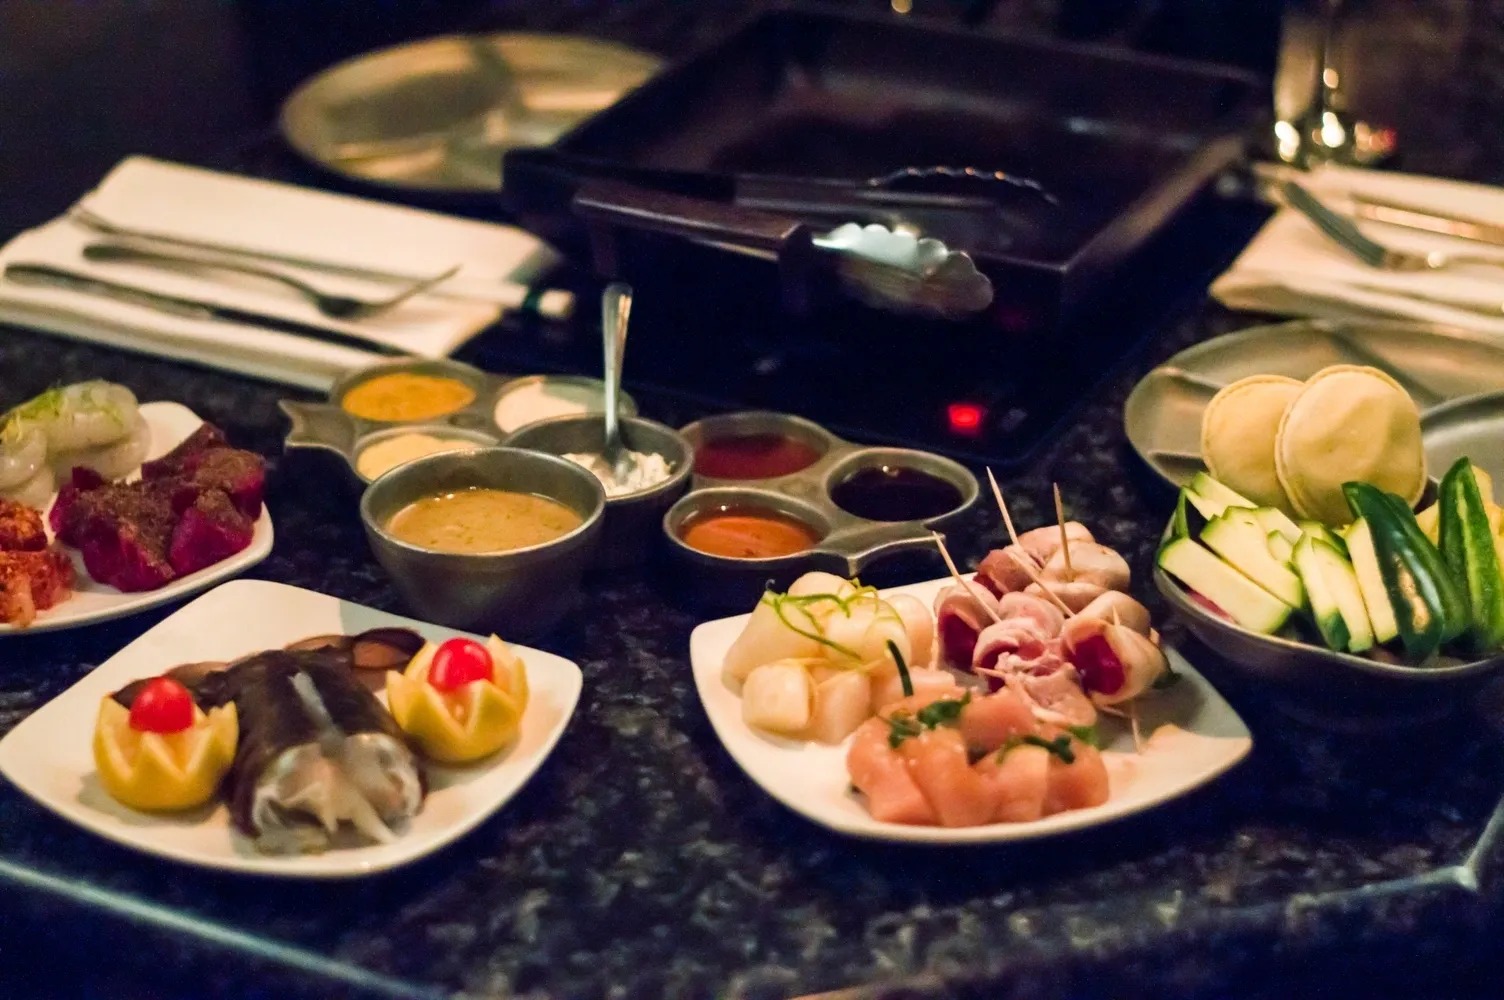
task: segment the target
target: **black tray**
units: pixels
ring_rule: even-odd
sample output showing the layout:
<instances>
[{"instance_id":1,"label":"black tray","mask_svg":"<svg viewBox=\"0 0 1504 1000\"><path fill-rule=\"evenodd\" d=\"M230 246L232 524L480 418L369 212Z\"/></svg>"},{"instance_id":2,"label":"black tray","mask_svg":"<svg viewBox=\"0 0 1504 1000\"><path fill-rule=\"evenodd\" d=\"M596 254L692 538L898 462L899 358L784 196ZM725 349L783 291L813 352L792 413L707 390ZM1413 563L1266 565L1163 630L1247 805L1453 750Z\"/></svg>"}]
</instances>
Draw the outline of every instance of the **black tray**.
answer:
<instances>
[{"instance_id":1,"label":"black tray","mask_svg":"<svg viewBox=\"0 0 1504 1000\"><path fill-rule=\"evenodd\" d=\"M504 197L525 223L572 252L584 253L588 234L570 211L571 199L583 181L607 176L701 197L789 209L818 221L905 221L973 255L999 288L997 308L981 321L1016 329L1054 326L1097 297L1128 257L1221 170L1238 160L1268 104L1268 83L1236 70L1049 41L1000 37L802 4L761 15L709 50L675 65L546 149L512 150L504 161ZM897 184L905 192L959 196L958 207L864 206L852 184L908 167L943 166L1001 170L1036 181L1056 199L1055 204L1020 186L939 179ZM624 272L662 270L648 253L618 255ZM813 210L809 201L848 202L832 211Z\"/></svg>"}]
</instances>

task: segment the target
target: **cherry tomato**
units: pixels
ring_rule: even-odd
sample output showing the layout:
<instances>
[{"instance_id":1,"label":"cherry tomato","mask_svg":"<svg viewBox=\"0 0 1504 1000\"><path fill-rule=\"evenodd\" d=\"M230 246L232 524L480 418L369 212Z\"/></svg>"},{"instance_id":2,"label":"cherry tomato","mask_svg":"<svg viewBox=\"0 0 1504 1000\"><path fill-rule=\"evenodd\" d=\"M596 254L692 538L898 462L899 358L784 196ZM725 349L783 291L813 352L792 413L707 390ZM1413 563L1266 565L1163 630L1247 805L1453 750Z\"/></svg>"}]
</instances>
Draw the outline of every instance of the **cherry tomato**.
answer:
<instances>
[{"instance_id":1,"label":"cherry tomato","mask_svg":"<svg viewBox=\"0 0 1504 1000\"><path fill-rule=\"evenodd\" d=\"M163 676L151 680L134 699L129 714L129 724L135 731L165 734L180 732L191 727L193 723L194 703L189 691L179 682L169 677Z\"/></svg>"},{"instance_id":2,"label":"cherry tomato","mask_svg":"<svg viewBox=\"0 0 1504 1000\"><path fill-rule=\"evenodd\" d=\"M442 692L452 691L477 680L491 680L493 676L493 666L491 657L484 645L469 639L455 638L440 644L434 655L428 674L428 682L435 689Z\"/></svg>"},{"instance_id":3,"label":"cherry tomato","mask_svg":"<svg viewBox=\"0 0 1504 1000\"><path fill-rule=\"evenodd\" d=\"M1082 686L1088 691L1110 695L1117 692L1122 688L1126 678L1125 668L1108 640L1103 634L1090 636L1077 643L1073 652L1072 661L1081 674Z\"/></svg>"}]
</instances>

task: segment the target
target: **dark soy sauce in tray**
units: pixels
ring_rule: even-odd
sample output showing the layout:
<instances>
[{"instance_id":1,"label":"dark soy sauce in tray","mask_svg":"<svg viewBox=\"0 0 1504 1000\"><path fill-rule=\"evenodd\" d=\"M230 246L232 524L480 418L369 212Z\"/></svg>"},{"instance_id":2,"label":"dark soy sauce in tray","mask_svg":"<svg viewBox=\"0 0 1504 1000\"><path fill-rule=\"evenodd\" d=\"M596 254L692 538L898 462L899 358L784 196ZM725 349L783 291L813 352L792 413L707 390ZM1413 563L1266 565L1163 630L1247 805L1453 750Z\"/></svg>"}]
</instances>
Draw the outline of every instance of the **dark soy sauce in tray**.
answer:
<instances>
[{"instance_id":1,"label":"dark soy sauce in tray","mask_svg":"<svg viewBox=\"0 0 1504 1000\"><path fill-rule=\"evenodd\" d=\"M898 465L883 465L860 469L833 487L830 492L831 499L838 507L853 515L875 521L892 522L929 519L953 511L962 504L962 494L955 485L940 478L918 470Z\"/></svg>"}]
</instances>

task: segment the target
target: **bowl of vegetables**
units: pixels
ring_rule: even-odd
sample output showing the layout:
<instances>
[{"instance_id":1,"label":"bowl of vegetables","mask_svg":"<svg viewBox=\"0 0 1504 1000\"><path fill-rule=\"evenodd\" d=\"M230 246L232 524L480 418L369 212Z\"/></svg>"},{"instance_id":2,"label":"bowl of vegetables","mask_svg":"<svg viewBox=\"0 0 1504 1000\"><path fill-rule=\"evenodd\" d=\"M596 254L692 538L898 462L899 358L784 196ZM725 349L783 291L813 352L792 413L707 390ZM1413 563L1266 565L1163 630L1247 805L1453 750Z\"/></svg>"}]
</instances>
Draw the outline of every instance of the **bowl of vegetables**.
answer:
<instances>
[{"instance_id":1,"label":"bowl of vegetables","mask_svg":"<svg viewBox=\"0 0 1504 1000\"><path fill-rule=\"evenodd\" d=\"M1187 629L1238 672L1279 687L1315 715L1367 712L1379 707L1392 713L1425 712L1446 704L1460 704L1504 667L1504 515L1487 476L1462 458L1412 507L1403 498L1362 481L1342 485L1350 516L1344 525L1296 519L1276 507L1259 505L1203 472L1182 489L1156 558L1154 582Z\"/></svg>"}]
</instances>

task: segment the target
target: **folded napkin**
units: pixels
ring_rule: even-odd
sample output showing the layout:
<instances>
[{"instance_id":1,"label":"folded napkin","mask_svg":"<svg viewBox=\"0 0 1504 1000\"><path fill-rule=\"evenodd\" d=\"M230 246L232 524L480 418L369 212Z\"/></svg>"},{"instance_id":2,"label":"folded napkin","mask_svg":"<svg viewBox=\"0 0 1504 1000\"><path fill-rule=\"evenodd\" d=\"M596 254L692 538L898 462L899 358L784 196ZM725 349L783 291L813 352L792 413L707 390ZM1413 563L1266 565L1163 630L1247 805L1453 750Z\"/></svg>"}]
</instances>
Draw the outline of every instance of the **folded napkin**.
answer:
<instances>
[{"instance_id":1,"label":"folded napkin","mask_svg":"<svg viewBox=\"0 0 1504 1000\"><path fill-rule=\"evenodd\" d=\"M1432 272L1400 273L1367 266L1324 236L1312 223L1292 208L1283 208L1266 224L1229 269L1211 285L1211 294L1220 302L1232 308L1329 319L1388 316L1432 321L1504 336L1504 267L1461 267ZM1328 165L1308 173L1286 172L1285 168L1267 168L1265 176L1290 176L1338 213L1350 214L1352 193L1504 225L1504 189L1440 179ZM1357 223L1367 236L1395 250L1436 251L1495 256L1504 264L1504 248L1367 221Z\"/></svg>"},{"instance_id":2,"label":"folded napkin","mask_svg":"<svg viewBox=\"0 0 1504 1000\"><path fill-rule=\"evenodd\" d=\"M419 356L443 357L497 319L502 309L490 292L511 283L525 284L554 258L550 248L518 229L133 156L121 162L77 205L116 226L166 236L422 278L461 264L462 272L435 292L419 295L389 311L355 322L330 319L292 290L266 280L216 271L178 272L135 263L87 261L81 256L85 244L107 238L65 216L16 237L0 250L0 267L19 262L45 264L109 281L319 326ZM340 372L381 359L378 353L242 323L174 316L149 307L67 289L0 281L0 321L312 388L326 388ZM321 291L377 299L396 291L394 284L276 263L248 262L303 278ZM460 297L464 289L481 289L477 297Z\"/></svg>"}]
</instances>

